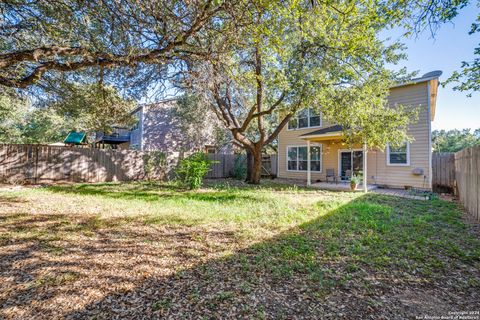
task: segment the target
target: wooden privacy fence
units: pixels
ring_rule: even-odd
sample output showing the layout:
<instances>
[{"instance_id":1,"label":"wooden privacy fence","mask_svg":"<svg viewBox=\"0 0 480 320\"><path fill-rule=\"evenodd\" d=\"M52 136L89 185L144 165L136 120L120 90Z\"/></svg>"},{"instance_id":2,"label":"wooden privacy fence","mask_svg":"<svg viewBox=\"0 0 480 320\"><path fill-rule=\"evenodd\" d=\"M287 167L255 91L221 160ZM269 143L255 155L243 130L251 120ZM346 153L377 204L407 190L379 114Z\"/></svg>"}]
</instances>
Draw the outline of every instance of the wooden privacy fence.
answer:
<instances>
[{"instance_id":1,"label":"wooden privacy fence","mask_svg":"<svg viewBox=\"0 0 480 320\"><path fill-rule=\"evenodd\" d=\"M207 174L206 178L222 178L235 177L239 174L235 172L237 166L238 171L246 170L247 162L245 154L209 154L209 159L215 161L212 167L212 170ZM275 176L277 171L277 155L264 155L262 158L262 175L269 176Z\"/></svg>"},{"instance_id":2,"label":"wooden privacy fence","mask_svg":"<svg viewBox=\"0 0 480 320\"><path fill-rule=\"evenodd\" d=\"M159 151L114 150L38 145L0 145L0 181L15 183L82 182L95 182L124 181L150 179L163 179L173 177L175 169L182 154L176 152L161 155L162 161L158 163L154 161L153 166L151 160L157 158ZM206 178L223 178L235 176L235 164L246 167L246 155L222 154L212 154L208 156L216 162ZM276 173L276 154L263 159L266 172Z\"/></svg>"},{"instance_id":3,"label":"wooden privacy fence","mask_svg":"<svg viewBox=\"0 0 480 320\"><path fill-rule=\"evenodd\" d=\"M235 161L239 161L241 165L245 160L245 156L241 155L229 154L208 154L209 159L215 162L212 166L212 169L207 174L206 178L220 178L233 177L234 173Z\"/></svg>"},{"instance_id":4,"label":"wooden privacy fence","mask_svg":"<svg viewBox=\"0 0 480 320\"><path fill-rule=\"evenodd\" d=\"M480 146L466 149L455 153L455 176L459 199L471 216L478 221L480 221L480 150Z\"/></svg>"},{"instance_id":5,"label":"wooden privacy fence","mask_svg":"<svg viewBox=\"0 0 480 320\"><path fill-rule=\"evenodd\" d=\"M88 182L123 181L144 179L148 176L159 178L161 174L159 170L146 171L145 163L147 152L128 150L107 150L87 148L35 145L0 145L0 180L13 183L45 183L57 181Z\"/></svg>"},{"instance_id":6,"label":"wooden privacy fence","mask_svg":"<svg viewBox=\"0 0 480 320\"><path fill-rule=\"evenodd\" d=\"M446 191L450 192L454 191L455 187L455 153L432 153L432 186L434 190L439 191Z\"/></svg>"}]
</instances>

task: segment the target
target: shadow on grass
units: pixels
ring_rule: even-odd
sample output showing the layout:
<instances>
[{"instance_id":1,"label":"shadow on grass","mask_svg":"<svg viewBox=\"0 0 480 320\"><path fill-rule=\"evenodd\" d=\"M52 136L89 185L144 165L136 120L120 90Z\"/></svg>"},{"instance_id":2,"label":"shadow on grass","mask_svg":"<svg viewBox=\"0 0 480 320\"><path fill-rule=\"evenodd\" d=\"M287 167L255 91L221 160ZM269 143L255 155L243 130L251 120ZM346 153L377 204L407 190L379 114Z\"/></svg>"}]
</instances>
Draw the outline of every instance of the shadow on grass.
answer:
<instances>
[{"instance_id":1,"label":"shadow on grass","mask_svg":"<svg viewBox=\"0 0 480 320\"><path fill-rule=\"evenodd\" d=\"M0 255L2 278L14 275L15 283L25 284L8 291L0 300L3 308L25 309L25 316L57 317L70 319L153 318L219 318L262 318L281 319L304 318L409 318L425 312L436 315L443 307L458 311L461 305L477 304L479 283L473 282L459 290L455 286L463 281L457 277L480 279L478 242L466 232L457 206L439 201L415 201L375 195L362 196L315 219L266 241L236 251L223 258L236 242L234 233L190 228L169 228L148 230L129 228L118 230L118 221L109 225L113 230L87 228L95 237L64 244L60 259L32 259L42 251L40 236L28 240L33 243ZM414 292L437 289L444 306L432 305L409 306L395 298L385 299L402 291ZM12 226L13 230L39 229L55 234L65 230L59 222L65 217L58 217L51 225L39 226L30 220ZM37 275L45 268L58 270L51 278ZM97 290L102 298L84 296L88 290ZM448 300L448 290L455 291L456 300ZM456 280L445 283L445 277L453 274ZM82 307L72 311L71 304ZM86 224L95 226L95 220Z\"/></svg>"},{"instance_id":2,"label":"shadow on grass","mask_svg":"<svg viewBox=\"0 0 480 320\"><path fill-rule=\"evenodd\" d=\"M180 200L190 200L212 202L224 202L241 200L250 201L262 201L256 197L232 192L231 189L214 189L198 191L189 190L178 186L159 183L123 184L102 183L98 184L82 184L63 186L52 186L46 187L46 190L56 193L99 196L116 199L128 200L157 201L164 199Z\"/></svg>"}]
</instances>

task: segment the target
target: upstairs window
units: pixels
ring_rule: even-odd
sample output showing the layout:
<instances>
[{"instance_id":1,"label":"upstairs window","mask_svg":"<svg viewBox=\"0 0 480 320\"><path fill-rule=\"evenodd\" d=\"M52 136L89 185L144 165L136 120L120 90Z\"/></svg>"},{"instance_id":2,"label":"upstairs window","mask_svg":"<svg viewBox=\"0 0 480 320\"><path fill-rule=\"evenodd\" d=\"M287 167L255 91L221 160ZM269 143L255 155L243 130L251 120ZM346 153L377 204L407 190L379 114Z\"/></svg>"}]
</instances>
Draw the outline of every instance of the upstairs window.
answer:
<instances>
[{"instance_id":1,"label":"upstairs window","mask_svg":"<svg viewBox=\"0 0 480 320\"><path fill-rule=\"evenodd\" d=\"M408 142L404 142L403 144L397 147L392 147L394 146L387 145L387 164L390 165L394 165L405 166L409 165L410 159L410 147Z\"/></svg>"},{"instance_id":2,"label":"upstairs window","mask_svg":"<svg viewBox=\"0 0 480 320\"><path fill-rule=\"evenodd\" d=\"M205 147L205 153L208 154L215 154L216 152L216 148L215 146L207 145Z\"/></svg>"},{"instance_id":3,"label":"upstairs window","mask_svg":"<svg viewBox=\"0 0 480 320\"><path fill-rule=\"evenodd\" d=\"M139 129L140 119L140 115L139 113L135 113L135 115L134 115L136 119L135 123L134 124L131 129L131 131Z\"/></svg>"},{"instance_id":4,"label":"upstairs window","mask_svg":"<svg viewBox=\"0 0 480 320\"><path fill-rule=\"evenodd\" d=\"M311 108L307 108L309 109L304 109L298 112L296 116L289 121L288 128L289 130L300 129L304 128L317 127L321 126L321 119L320 114L317 109Z\"/></svg>"}]
</instances>

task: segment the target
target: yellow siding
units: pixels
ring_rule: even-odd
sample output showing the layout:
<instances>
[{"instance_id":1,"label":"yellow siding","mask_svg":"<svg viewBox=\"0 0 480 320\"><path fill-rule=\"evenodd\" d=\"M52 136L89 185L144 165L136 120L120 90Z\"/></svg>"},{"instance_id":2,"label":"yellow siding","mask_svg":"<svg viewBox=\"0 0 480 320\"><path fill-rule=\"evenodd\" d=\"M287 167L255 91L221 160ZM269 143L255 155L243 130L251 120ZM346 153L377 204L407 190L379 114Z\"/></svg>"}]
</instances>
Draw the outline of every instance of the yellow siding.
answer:
<instances>
[{"instance_id":1,"label":"yellow siding","mask_svg":"<svg viewBox=\"0 0 480 320\"><path fill-rule=\"evenodd\" d=\"M428 99L428 82L418 84L392 88L388 100L391 106L398 104L416 106L420 106L419 121L408 128L408 134L414 139L410 145L410 166L387 166L386 150L372 150L368 151L367 173L369 183L373 183L395 187L402 187L409 186L420 188L431 189L430 174L430 125ZM306 141L299 137L303 134L314 131L320 128L310 128L306 129L290 130L284 129L279 133L278 165L278 175L283 178L306 179L306 172L292 172L286 170L287 146L306 145ZM338 150L349 148L339 141L322 142L322 173L312 172L312 182L325 179L325 169L332 167L337 175L339 170L338 157ZM422 168L425 175L417 176L412 174L412 170L416 168ZM323 127L327 127L331 124L323 123ZM362 146L355 146L356 149Z\"/></svg>"}]
</instances>

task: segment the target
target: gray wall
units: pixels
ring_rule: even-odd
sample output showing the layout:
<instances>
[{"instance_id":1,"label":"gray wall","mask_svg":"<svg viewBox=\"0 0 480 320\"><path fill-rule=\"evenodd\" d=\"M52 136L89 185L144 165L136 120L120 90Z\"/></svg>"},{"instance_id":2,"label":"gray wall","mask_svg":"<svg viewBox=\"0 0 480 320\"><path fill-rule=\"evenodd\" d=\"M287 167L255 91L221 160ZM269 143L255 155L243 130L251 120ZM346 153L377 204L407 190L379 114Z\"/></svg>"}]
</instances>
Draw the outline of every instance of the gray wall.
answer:
<instances>
[{"instance_id":1,"label":"gray wall","mask_svg":"<svg viewBox=\"0 0 480 320\"><path fill-rule=\"evenodd\" d=\"M199 151L204 151L205 145L217 145L214 132L214 127L216 119L207 111L205 115L205 120L203 125L199 127L192 127L184 129L179 121L175 116L175 99L154 104L144 105L138 111L140 119L141 119L138 130L132 130L130 148L135 145L141 145L141 150L148 151L159 150L164 152ZM224 146L216 152L228 153L232 153L233 149L229 146Z\"/></svg>"}]
</instances>

